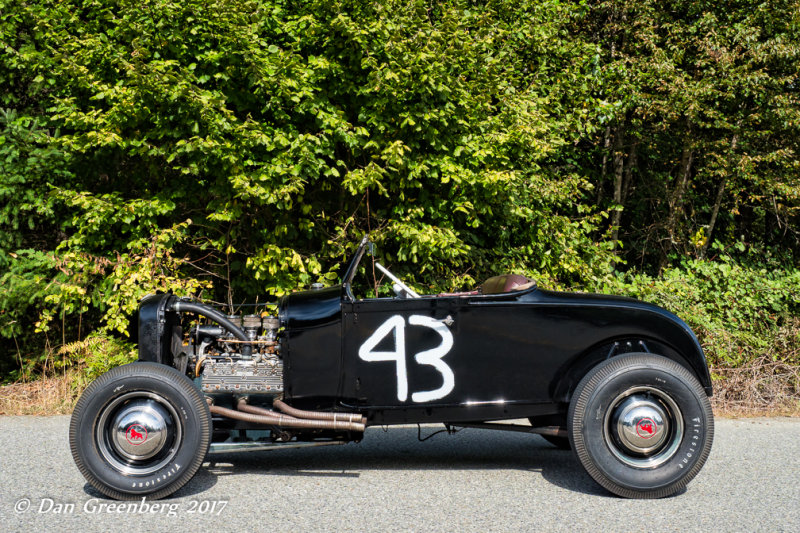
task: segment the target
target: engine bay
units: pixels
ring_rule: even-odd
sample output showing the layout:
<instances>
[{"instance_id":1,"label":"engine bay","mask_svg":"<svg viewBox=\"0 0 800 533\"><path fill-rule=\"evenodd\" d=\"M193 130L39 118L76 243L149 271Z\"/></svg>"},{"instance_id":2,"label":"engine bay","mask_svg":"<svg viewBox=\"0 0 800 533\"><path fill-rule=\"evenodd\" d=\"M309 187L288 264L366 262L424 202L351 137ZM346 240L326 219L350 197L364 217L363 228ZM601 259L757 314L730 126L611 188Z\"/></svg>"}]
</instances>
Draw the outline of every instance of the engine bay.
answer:
<instances>
[{"instance_id":1,"label":"engine bay","mask_svg":"<svg viewBox=\"0 0 800 533\"><path fill-rule=\"evenodd\" d=\"M200 381L200 387L203 392L210 395L227 393L240 394L257 394L274 395L283 393L283 366L278 339L279 320L277 316L253 314L249 315L230 315L225 318L245 332L249 340L245 341L236 338L233 333L217 325L197 325L189 330L187 337L184 341L188 358L187 362L189 367L194 369L193 376ZM243 345L249 347L248 353L242 349Z\"/></svg>"}]
</instances>

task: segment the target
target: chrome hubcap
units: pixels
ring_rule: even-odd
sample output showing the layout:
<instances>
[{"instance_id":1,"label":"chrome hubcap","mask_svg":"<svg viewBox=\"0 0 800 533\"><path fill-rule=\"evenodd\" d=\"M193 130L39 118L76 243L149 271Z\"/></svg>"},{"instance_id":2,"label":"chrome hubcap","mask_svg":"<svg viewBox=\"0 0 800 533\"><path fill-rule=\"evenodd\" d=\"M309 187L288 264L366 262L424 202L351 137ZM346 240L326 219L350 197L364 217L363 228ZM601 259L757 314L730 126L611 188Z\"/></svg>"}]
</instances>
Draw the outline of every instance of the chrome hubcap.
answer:
<instances>
[{"instance_id":1,"label":"chrome hubcap","mask_svg":"<svg viewBox=\"0 0 800 533\"><path fill-rule=\"evenodd\" d=\"M606 414L604 426L606 441L612 453L624 463L639 468L652 468L662 464L675 454L683 437L683 423L680 411L674 401L665 392L649 387L635 387L624 392L615 398Z\"/></svg>"},{"instance_id":2,"label":"chrome hubcap","mask_svg":"<svg viewBox=\"0 0 800 533\"><path fill-rule=\"evenodd\" d=\"M168 427L171 423L169 415L161 405L150 399L138 399L132 401L119 410L112 422L112 442L117 451L126 458L136 460L142 460L152 457L162 450L168 436Z\"/></svg>"},{"instance_id":3,"label":"chrome hubcap","mask_svg":"<svg viewBox=\"0 0 800 533\"><path fill-rule=\"evenodd\" d=\"M647 454L659 448L666 438L669 428L668 418L661 405L642 394L635 394L623 400L622 404L613 411L611 422L615 427L618 438L623 447L634 453Z\"/></svg>"},{"instance_id":4,"label":"chrome hubcap","mask_svg":"<svg viewBox=\"0 0 800 533\"><path fill-rule=\"evenodd\" d=\"M162 397L150 392L136 391L121 395L110 402L103 410L97 422L95 436L99 451L112 467L126 475L147 475L163 467L176 455L182 436L182 428L177 414L171 404Z\"/></svg>"}]
</instances>

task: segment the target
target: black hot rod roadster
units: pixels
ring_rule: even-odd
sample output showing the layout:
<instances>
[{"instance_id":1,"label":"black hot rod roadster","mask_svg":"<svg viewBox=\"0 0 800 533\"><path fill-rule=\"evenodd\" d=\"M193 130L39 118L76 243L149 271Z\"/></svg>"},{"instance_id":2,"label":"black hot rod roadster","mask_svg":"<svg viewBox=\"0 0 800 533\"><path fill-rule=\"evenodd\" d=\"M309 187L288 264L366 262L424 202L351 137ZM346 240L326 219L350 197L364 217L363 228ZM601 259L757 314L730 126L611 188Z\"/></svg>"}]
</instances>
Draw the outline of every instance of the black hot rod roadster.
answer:
<instances>
[{"instance_id":1,"label":"black hot rod roadster","mask_svg":"<svg viewBox=\"0 0 800 533\"><path fill-rule=\"evenodd\" d=\"M394 282L395 297L356 299L352 284L362 258L371 245L365 236L339 285L292 293L280 299L276 315L227 316L212 307L168 294L150 295L141 301L138 318L139 361L109 371L90 385L79 400L70 423L70 447L77 466L90 484L106 495L118 499L167 496L183 486L199 469L208 453L338 444L361 440L366 426L440 422L447 426L522 431L539 434L557 446L572 449L591 477L611 492L626 497L663 497L679 491L697 474L710 452L714 424L708 398L713 389L702 349L687 324L659 307L627 298L544 291L523 276L496 276L474 291L420 296L378 263L374 265ZM506 421L524 419L530 425Z\"/></svg>"}]
</instances>

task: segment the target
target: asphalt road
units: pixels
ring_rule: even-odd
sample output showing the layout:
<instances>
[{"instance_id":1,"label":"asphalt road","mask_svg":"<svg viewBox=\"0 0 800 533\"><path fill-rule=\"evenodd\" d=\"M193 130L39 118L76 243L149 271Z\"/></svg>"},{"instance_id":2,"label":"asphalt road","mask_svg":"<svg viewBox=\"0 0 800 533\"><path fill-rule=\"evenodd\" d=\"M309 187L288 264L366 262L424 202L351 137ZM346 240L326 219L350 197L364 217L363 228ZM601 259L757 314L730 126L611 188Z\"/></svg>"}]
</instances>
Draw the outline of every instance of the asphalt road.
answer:
<instances>
[{"instance_id":1,"label":"asphalt road","mask_svg":"<svg viewBox=\"0 0 800 533\"><path fill-rule=\"evenodd\" d=\"M369 429L362 444L217 456L172 498L122 509L122 514L86 483L71 460L67 439L68 417L0 417L0 529L5 531L119 531L148 533L159 531L394 531L456 532L487 531L800 531L800 419L718 420L714 446L707 464L683 494L661 500L626 500L610 495L585 474L571 452L559 451L534 435L469 429L454 435L441 434L425 442L417 442L417 428ZM423 436L437 428L423 428Z\"/></svg>"}]
</instances>

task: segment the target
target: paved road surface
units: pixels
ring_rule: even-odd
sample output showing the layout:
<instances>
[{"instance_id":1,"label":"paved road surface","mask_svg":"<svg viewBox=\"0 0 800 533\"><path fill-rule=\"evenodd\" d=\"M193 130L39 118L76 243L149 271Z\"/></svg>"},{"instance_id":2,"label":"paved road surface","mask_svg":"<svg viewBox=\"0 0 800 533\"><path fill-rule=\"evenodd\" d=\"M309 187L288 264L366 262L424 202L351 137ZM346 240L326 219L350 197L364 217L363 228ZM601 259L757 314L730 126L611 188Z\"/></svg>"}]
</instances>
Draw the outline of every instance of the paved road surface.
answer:
<instances>
[{"instance_id":1,"label":"paved road surface","mask_svg":"<svg viewBox=\"0 0 800 533\"><path fill-rule=\"evenodd\" d=\"M71 460L67 440L68 417L0 417L0 528L4 531L121 531L137 533L191 531L276 531L282 533L313 531L421 531L426 532L519 531L800 531L800 419L718 420L715 443L707 464L683 494L658 501L632 501L611 496L584 473L571 452L558 451L537 436L472 429L451 436L443 434L423 443L417 441L417 428L369 429L363 443L335 447L265 452L247 455L217 456L172 498L158 502L161 508L122 509L123 515L103 506L111 503L87 485ZM423 427L423 435L436 429Z\"/></svg>"}]
</instances>

